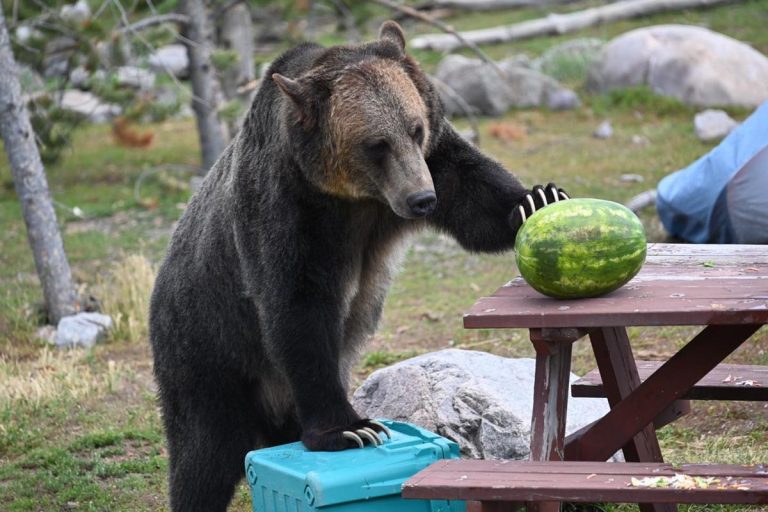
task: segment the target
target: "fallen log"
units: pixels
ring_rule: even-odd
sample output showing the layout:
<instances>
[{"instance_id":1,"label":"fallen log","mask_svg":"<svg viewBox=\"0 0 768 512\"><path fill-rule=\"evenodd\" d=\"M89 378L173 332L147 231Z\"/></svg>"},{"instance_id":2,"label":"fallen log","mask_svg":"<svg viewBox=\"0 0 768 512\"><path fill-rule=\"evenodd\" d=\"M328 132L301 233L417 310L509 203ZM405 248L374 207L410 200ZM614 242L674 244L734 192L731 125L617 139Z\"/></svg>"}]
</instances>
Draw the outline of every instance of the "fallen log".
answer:
<instances>
[{"instance_id":1,"label":"fallen log","mask_svg":"<svg viewBox=\"0 0 768 512\"><path fill-rule=\"evenodd\" d=\"M458 33L467 41L474 44L497 44L545 35L570 33L588 27L614 21L633 18L659 12L710 6L735 2L740 0L627 0L620 2L566 14L551 14L546 17L511 25ZM442 34L429 34L411 39L411 47L419 49L430 49L438 51L451 51L462 46L453 36Z\"/></svg>"},{"instance_id":2,"label":"fallen log","mask_svg":"<svg viewBox=\"0 0 768 512\"><path fill-rule=\"evenodd\" d=\"M574 2L579 0L433 0L425 5L432 9L455 9L469 11L486 11L512 9L527 7L543 7ZM426 7L421 4L420 8Z\"/></svg>"}]
</instances>

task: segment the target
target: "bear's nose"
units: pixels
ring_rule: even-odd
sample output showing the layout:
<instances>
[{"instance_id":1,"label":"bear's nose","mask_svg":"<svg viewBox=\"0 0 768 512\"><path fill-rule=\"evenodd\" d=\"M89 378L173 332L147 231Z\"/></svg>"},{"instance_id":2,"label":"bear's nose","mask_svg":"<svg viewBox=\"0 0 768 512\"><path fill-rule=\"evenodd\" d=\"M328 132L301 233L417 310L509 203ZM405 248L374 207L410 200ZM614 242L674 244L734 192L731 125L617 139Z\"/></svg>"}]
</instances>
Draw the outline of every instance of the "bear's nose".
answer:
<instances>
[{"instance_id":1,"label":"bear's nose","mask_svg":"<svg viewBox=\"0 0 768 512\"><path fill-rule=\"evenodd\" d=\"M434 211L437 200L435 193L432 191L422 191L411 195L407 199L407 204L413 214L418 217L422 217L428 215Z\"/></svg>"}]
</instances>

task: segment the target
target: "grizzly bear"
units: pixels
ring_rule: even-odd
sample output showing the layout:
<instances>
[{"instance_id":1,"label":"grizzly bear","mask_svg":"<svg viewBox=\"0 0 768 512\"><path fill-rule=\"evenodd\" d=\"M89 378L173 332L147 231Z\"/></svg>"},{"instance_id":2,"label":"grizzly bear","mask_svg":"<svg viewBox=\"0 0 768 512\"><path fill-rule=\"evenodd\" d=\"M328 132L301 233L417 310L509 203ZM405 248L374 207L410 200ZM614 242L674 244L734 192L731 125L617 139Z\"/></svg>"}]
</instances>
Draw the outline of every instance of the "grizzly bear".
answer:
<instances>
[{"instance_id":1,"label":"grizzly bear","mask_svg":"<svg viewBox=\"0 0 768 512\"><path fill-rule=\"evenodd\" d=\"M436 90L414 60L405 54L405 35L395 22L384 23L378 40L366 44L325 48L307 43L285 53L272 64L237 137L210 170L179 222L156 280L151 302L150 337L169 454L170 501L172 511L224 511L243 472L244 455L251 449L300 440L311 450L338 450L380 442L383 426L358 415L348 401L347 376L363 343L375 331L393 271L408 235L428 225L448 233L470 251L500 251L512 247L518 228L535 209L568 196L552 184L527 190L510 173L460 137L446 120Z\"/></svg>"}]
</instances>

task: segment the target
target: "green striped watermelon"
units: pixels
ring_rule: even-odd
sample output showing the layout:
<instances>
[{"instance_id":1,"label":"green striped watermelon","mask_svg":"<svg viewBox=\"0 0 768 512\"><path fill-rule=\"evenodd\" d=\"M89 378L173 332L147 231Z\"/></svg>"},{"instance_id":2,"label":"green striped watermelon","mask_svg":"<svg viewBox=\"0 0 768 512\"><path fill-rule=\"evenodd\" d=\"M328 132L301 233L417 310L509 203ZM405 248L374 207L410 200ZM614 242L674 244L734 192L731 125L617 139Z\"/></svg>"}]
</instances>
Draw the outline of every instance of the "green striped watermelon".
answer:
<instances>
[{"instance_id":1,"label":"green striped watermelon","mask_svg":"<svg viewBox=\"0 0 768 512\"><path fill-rule=\"evenodd\" d=\"M643 226L638 218L632 211L617 203L598 199L572 199L552 204L534 213L523 225L517 235L515 246L517 266L524 279L536 290L551 297L564 299L594 297L608 293L622 286L637 274L646 258L646 238Z\"/></svg>"}]
</instances>

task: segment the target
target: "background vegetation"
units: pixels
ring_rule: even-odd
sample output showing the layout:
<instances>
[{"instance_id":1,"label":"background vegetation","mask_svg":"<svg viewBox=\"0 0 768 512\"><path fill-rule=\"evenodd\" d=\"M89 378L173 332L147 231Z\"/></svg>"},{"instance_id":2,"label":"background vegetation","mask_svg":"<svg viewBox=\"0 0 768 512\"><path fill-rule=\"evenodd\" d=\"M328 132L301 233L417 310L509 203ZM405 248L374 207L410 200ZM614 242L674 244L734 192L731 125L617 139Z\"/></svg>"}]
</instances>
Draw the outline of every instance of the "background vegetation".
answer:
<instances>
[{"instance_id":1,"label":"background vegetation","mask_svg":"<svg viewBox=\"0 0 768 512\"><path fill-rule=\"evenodd\" d=\"M47 169L74 278L118 323L108 342L88 352L57 352L38 334L40 290L6 161L0 162L0 501L0 509L10 511L55 510L153 511L166 509L166 452L156 404L146 332L146 304L154 273L173 226L190 196L187 170L198 163L197 137L192 119L169 119L149 125L156 135L149 149L132 149L115 146L108 127L79 125L57 162ZM594 98L583 93L584 106L574 111L519 110L498 119L481 120L481 148L501 161L527 184L555 181L572 194L622 201L656 184L661 177L692 162L711 148L694 137L692 122L694 110L639 88ZM476 298L490 293L516 274L512 255L467 255L448 239L428 233L414 242L387 302L382 325L352 378L357 384L372 370L419 353L450 347L484 350L511 357L533 357L526 331L463 330L460 317ZM664 452L669 461L765 462L768 458L768 405L698 402L691 415L659 432ZM723 7L664 15L585 30L577 36L607 39L637 26L672 22L700 24L742 40L768 55L768 0L751 0ZM631 329L637 356L661 360L690 338L697 328ZM533 18L543 13L534 8L500 13L470 14L448 20L457 28L475 28ZM550 37L485 49L496 58L523 52L535 58L566 37ZM733 363L768 364L768 333L765 329L732 356ZM581 342L575 346L574 371L581 374L595 366L587 343ZM653 210L642 215L651 240L665 239ZM612 120L615 136L604 141L591 137L595 127L604 119ZM499 122L515 127L518 136L501 140L490 135ZM248 490L242 485L231 510L249 511ZM328 44L343 41L345 34L327 30L312 37ZM432 69L441 56L432 52L414 52L425 68ZM361 19L383 19L387 12L367 5ZM290 43L278 43L255 59L266 62ZM405 22L409 34L433 30ZM563 12L592 5L591 0L558 9ZM623 173L643 176L640 183L621 180ZM578 72L569 71L563 75L578 87ZM173 9L169 0L157 4L160 11ZM360 24L370 38L374 22ZM741 120L748 112L731 111ZM732 512L745 507L722 507ZM11 0L3 0L8 13Z\"/></svg>"}]
</instances>

